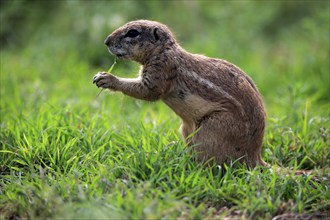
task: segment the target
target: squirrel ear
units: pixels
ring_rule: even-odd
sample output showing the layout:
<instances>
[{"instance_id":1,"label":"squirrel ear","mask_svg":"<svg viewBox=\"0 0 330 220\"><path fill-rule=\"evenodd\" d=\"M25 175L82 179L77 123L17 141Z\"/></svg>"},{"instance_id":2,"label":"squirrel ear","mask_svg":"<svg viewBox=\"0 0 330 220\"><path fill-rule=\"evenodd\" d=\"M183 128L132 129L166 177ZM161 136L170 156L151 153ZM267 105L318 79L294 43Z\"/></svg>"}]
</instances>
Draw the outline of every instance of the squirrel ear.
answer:
<instances>
[{"instance_id":1,"label":"squirrel ear","mask_svg":"<svg viewBox=\"0 0 330 220\"><path fill-rule=\"evenodd\" d=\"M157 31L158 33L158 28L154 28L153 31L153 35L155 40L158 41L160 39L158 34Z\"/></svg>"}]
</instances>

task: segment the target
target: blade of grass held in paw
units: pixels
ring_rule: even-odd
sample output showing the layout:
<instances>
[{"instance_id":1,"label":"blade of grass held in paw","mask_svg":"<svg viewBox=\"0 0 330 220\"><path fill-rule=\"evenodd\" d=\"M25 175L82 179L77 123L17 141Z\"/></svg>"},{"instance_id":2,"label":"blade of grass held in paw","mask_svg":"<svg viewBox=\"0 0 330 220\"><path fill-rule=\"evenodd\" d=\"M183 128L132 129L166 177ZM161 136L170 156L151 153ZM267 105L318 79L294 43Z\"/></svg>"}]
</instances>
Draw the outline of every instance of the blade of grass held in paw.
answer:
<instances>
[{"instance_id":1,"label":"blade of grass held in paw","mask_svg":"<svg viewBox=\"0 0 330 220\"><path fill-rule=\"evenodd\" d=\"M112 72L113 69L116 63L117 57L115 57L113 64L112 64L107 72L109 73ZM101 94L104 89L105 88L102 88L99 93L98 93L96 97L97 97Z\"/></svg>"},{"instance_id":2,"label":"blade of grass held in paw","mask_svg":"<svg viewBox=\"0 0 330 220\"><path fill-rule=\"evenodd\" d=\"M116 63L117 57L115 56L114 62L111 66L108 71L108 73L110 73L114 67Z\"/></svg>"}]
</instances>

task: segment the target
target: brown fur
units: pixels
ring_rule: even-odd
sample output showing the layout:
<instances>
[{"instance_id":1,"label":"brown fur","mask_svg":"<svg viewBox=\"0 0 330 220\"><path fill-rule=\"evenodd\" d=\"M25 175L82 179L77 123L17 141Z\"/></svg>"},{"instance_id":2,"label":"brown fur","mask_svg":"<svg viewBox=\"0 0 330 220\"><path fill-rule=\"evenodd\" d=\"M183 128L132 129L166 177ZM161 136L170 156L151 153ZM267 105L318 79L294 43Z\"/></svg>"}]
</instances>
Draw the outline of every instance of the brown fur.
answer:
<instances>
[{"instance_id":1,"label":"brown fur","mask_svg":"<svg viewBox=\"0 0 330 220\"><path fill-rule=\"evenodd\" d=\"M182 135L189 145L193 145L197 151L199 161L206 161L213 158L217 164L229 163L233 160L238 160L252 167L266 164L261 157L261 149L265 126L265 111L262 99L256 87L250 77L246 75L243 71L234 65L224 60L211 58L205 56L192 54L180 47L170 30L164 25L154 21L138 20L126 24L113 32L105 41L109 48L110 52L119 57L139 62L142 66L139 77L135 79L125 79L103 72L98 73L94 78L94 82L98 87L107 88L114 91L120 91L125 94L136 98L150 101L161 100L169 106L183 121L181 128ZM197 132L188 140L188 135ZM131 36L135 29L137 36Z\"/></svg>"}]
</instances>

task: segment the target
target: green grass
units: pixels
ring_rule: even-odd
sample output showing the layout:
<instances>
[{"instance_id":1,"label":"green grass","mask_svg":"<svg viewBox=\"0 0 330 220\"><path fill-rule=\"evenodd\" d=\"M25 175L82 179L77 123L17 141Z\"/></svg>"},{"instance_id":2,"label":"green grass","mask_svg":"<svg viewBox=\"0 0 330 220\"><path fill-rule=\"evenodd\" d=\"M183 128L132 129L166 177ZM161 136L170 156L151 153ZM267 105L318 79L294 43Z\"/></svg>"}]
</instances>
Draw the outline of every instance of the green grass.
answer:
<instances>
[{"instance_id":1,"label":"green grass","mask_svg":"<svg viewBox=\"0 0 330 220\"><path fill-rule=\"evenodd\" d=\"M10 35L1 50L0 161L0 218L18 218L115 219L220 219L228 214L239 218L268 219L283 213L300 213L329 215L330 203L330 179L329 170L323 170L330 165L329 86L329 3L322 2L304 7L300 4L241 2L236 3L198 2L194 5L175 2L165 6L153 1L137 3L122 1L92 5L87 2L65 2L57 5L43 24L38 18L46 16L40 8L48 5L37 6L23 1L22 5L17 2L1 9L3 14L1 34L5 33ZM116 16L126 21L136 18L157 19L173 27L183 47L190 51L227 59L235 63L252 76L264 97L268 113L266 133L263 144L263 158L272 165L272 169L258 168L251 170L242 165L221 167L204 167L194 162L194 156L184 144L178 131L180 120L170 109L160 102L152 103L135 100L118 93L103 92L98 96L99 90L92 83L92 77L99 71L106 71L114 61L102 43L105 36L115 28L115 23L110 28L103 19L110 17L114 23ZM119 59L111 72L122 77L136 77L139 66ZM299 17L301 11L294 11L301 6L304 17L291 25L279 27L279 18L286 9ZM13 9L25 10L24 17L27 25L13 31L6 26L16 21L12 19ZM273 171L280 166L295 169L313 169L318 176L285 174ZM203 23L202 29L209 35L202 35L189 20ZM183 10L188 15L183 17L176 13L168 13ZM117 15L109 14L108 5ZM234 19L227 12L238 13ZM14 36L27 36L24 40ZM22 30L26 31L25 35L20 35ZM40 32L32 27L40 27ZM256 8L259 14L256 18Z\"/></svg>"}]
</instances>

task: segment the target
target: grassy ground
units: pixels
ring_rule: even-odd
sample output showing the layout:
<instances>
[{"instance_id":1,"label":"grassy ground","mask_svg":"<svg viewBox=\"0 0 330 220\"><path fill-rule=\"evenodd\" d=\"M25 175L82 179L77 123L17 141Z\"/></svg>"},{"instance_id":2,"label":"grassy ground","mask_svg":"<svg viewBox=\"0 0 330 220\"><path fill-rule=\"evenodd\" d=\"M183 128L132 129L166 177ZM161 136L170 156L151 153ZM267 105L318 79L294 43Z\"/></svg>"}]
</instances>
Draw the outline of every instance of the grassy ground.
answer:
<instances>
[{"instance_id":1,"label":"grassy ground","mask_svg":"<svg viewBox=\"0 0 330 220\"><path fill-rule=\"evenodd\" d=\"M324 218L330 215L329 171L322 169L330 165L329 130L329 2L303 3L215 2L173 2L164 5L160 2L151 1L138 3L125 1L92 3L88 2L53 2L45 4L34 4L26 1L3 4L1 11L1 81L0 186L0 218L6 218L129 219L205 219L222 218L227 215L238 218L267 219L287 213L315 215ZM263 146L263 158L274 167L270 169L257 168L250 170L243 166L203 167L195 163L181 139L178 129L181 120L164 104L143 102L115 93L103 92L97 97L99 91L92 83L92 77L96 72L108 69L113 61L103 44L104 37L122 23L137 18L156 19L168 24L176 33L184 48L193 52L226 59L240 66L254 79L264 97L268 113L266 133ZM117 76L132 77L137 75L138 65L119 60L113 71ZM273 171L277 166L314 170L318 178L308 175L281 174ZM17 30L14 25L22 25Z\"/></svg>"}]
</instances>

